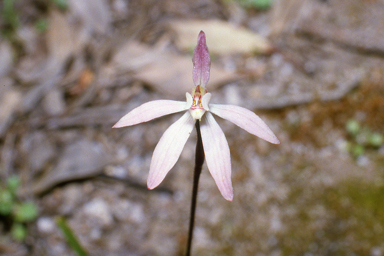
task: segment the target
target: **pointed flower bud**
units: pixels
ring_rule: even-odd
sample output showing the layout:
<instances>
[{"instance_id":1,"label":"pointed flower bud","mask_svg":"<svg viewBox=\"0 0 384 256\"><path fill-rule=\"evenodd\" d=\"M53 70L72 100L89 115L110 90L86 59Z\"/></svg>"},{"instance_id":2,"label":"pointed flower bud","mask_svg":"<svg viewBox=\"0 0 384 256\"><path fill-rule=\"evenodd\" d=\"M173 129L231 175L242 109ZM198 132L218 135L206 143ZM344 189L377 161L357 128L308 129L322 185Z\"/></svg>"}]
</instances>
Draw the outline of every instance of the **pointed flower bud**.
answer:
<instances>
[{"instance_id":1,"label":"pointed flower bud","mask_svg":"<svg viewBox=\"0 0 384 256\"><path fill-rule=\"evenodd\" d=\"M205 88L210 76L210 66L211 62L209 53L208 48L206 44L206 39L204 31L200 31L196 48L194 49L193 56L193 79L195 86L199 85Z\"/></svg>"}]
</instances>

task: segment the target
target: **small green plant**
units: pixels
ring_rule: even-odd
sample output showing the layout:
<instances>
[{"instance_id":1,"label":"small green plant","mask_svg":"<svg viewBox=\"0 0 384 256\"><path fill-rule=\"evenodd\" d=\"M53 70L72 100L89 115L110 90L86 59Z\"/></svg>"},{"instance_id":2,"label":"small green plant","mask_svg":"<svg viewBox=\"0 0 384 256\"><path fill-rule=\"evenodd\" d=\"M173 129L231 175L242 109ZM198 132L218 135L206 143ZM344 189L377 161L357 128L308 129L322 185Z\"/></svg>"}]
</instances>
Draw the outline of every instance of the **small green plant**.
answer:
<instances>
[{"instance_id":1,"label":"small green plant","mask_svg":"<svg viewBox=\"0 0 384 256\"><path fill-rule=\"evenodd\" d=\"M14 240L19 241L23 241L27 234L26 224L31 221L35 220L38 215L38 209L36 205L32 202L21 202L17 197L17 191L19 187L20 183L20 179L16 176L11 176L7 181L0 189L0 214L2 221L6 222L4 227L10 226L10 231L12 236Z\"/></svg>"},{"instance_id":2,"label":"small green plant","mask_svg":"<svg viewBox=\"0 0 384 256\"><path fill-rule=\"evenodd\" d=\"M38 32L42 33L46 31L47 31L48 27L49 23L48 25L48 20L45 18L39 18L41 19L37 20L35 24L35 28L36 28Z\"/></svg>"},{"instance_id":3,"label":"small green plant","mask_svg":"<svg viewBox=\"0 0 384 256\"><path fill-rule=\"evenodd\" d=\"M10 41L15 43L16 39L16 32L20 26L20 14L15 7L15 3L19 0L4 0L0 5L1 14L0 12L1 27L0 29L2 35ZM48 26L48 20L44 17L42 17L36 21L35 25L36 29L40 32L45 32ZM52 4L61 10L65 11L68 7L68 3L67 0L51 0L46 4Z\"/></svg>"},{"instance_id":4,"label":"small green plant","mask_svg":"<svg viewBox=\"0 0 384 256\"><path fill-rule=\"evenodd\" d=\"M234 1L236 2L245 8L254 8L260 10L265 10L271 7L272 4L274 0L227 0L230 1Z\"/></svg>"},{"instance_id":5,"label":"small green plant","mask_svg":"<svg viewBox=\"0 0 384 256\"><path fill-rule=\"evenodd\" d=\"M63 217L59 217L56 219L56 223L62 232L67 242L74 252L79 256L88 256L88 255L87 251L83 248L78 239Z\"/></svg>"},{"instance_id":6,"label":"small green plant","mask_svg":"<svg viewBox=\"0 0 384 256\"><path fill-rule=\"evenodd\" d=\"M45 14L41 16L35 23L35 28L36 28L38 32L42 33L46 32L49 26L49 21ZM68 9L68 5L67 0L50 0L50 3L47 4L52 5L63 11L67 10Z\"/></svg>"},{"instance_id":7,"label":"small green plant","mask_svg":"<svg viewBox=\"0 0 384 256\"><path fill-rule=\"evenodd\" d=\"M68 7L68 5L67 0L51 0L58 8L62 10L66 10Z\"/></svg>"},{"instance_id":8,"label":"small green plant","mask_svg":"<svg viewBox=\"0 0 384 256\"><path fill-rule=\"evenodd\" d=\"M384 138L382 134L377 132L373 132L367 127L361 127L358 121L354 120L355 119L351 119L347 121L345 128L351 139L347 143L346 149L355 157L359 157L359 156L364 154L367 148L374 148L376 149L383 145L384 141Z\"/></svg>"},{"instance_id":9,"label":"small green plant","mask_svg":"<svg viewBox=\"0 0 384 256\"><path fill-rule=\"evenodd\" d=\"M269 8L270 7L271 7L273 0L240 0L240 4L241 3L246 7L253 7L260 10L264 10Z\"/></svg>"},{"instance_id":10,"label":"small green plant","mask_svg":"<svg viewBox=\"0 0 384 256\"><path fill-rule=\"evenodd\" d=\"M10 39L8 40L13 41L15 36L16 31L18 28L20 24L20 22L18 14L14 7L14 4L16 0L4 0L2 4L2 14L1 12L2 25L1 32L4 37Z\"/></svg>"}]
</instances>

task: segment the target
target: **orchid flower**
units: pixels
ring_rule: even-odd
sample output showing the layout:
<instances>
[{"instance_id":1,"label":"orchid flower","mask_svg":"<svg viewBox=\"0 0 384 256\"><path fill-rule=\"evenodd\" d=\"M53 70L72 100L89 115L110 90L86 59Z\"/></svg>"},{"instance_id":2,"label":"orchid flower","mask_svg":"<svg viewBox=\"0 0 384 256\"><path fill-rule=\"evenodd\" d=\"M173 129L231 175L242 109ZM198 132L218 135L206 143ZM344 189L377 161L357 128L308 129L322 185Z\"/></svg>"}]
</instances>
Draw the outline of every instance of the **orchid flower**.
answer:
<instances>
[{"instance_id":1,"label":"orchid flower","mask_svg":"<svg viewBox=\"0 0 384 256\"><path fill-rule=\"evenodd\" d=\"M193 80L195 85L191 94L186 92L186 101L158 100L148 102L134 109L120 119L112 128L117 128L134 125L152 120L159 117L177 112L186 111L186 113L166 130L157 145L152 156L147 184L148 189L153 189L161 183L167 174L173 167L177 161L194 127L195 120L201 121L201 134L203 146L208 168L215 182L223 197L228 201L232 201L233 197L233 191L231 179L231 168L230 151L227 141L223 132L213 117L212 113L235 124L248 132L274 144L281 143L270 129L255 113L242 107L231 105L213 104L209 103L211 98L211 93L207 92L206 87L210 74L210 57L206 43L205 33L201 31L198 36L198 40L197 45L193 53Z\"/></svg>"}]
</instances>

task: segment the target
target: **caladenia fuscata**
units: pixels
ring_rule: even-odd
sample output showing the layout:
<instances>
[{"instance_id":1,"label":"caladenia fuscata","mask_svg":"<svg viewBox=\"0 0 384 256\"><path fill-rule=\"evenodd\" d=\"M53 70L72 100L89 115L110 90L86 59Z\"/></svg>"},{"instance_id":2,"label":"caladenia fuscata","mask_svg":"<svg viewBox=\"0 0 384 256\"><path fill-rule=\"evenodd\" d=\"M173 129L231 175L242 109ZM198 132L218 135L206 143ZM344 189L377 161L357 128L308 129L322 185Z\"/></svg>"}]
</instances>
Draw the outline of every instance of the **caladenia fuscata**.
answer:
<instances>
[{"instance_id":1,"label":"caladenia fuscata","mask_svg":"<svg viewBox=\"0 0 384 256\"><path fill-rule=\"evenodd\" d=\"M176 163L195 125L197 132L197 139L195 169L192 198L188 245L186 255L190 255L191 243L192 239L199 177L205 159L208 168L222 196L229 201L233 201L233 191L231 179L231 163L229 146L223 132L212 114L216 115L231 122L250 133L274 144L281 143L270 129L256 114L249 110L241 107L232 105L214 104L210 103L211 95L206 88L210 75L210 68L211 62L204 32L200 31L198 38L197 45L193 53L193 81L195 86L190 93L186 91L186 101L160 100L147 102L131 111L120 119L112 128L119 128L139 124L166 115L184 111L183 115L165 131L157 145L152 156L147 184L149 190L157 187Z\"/></svg>"}]
</instances>

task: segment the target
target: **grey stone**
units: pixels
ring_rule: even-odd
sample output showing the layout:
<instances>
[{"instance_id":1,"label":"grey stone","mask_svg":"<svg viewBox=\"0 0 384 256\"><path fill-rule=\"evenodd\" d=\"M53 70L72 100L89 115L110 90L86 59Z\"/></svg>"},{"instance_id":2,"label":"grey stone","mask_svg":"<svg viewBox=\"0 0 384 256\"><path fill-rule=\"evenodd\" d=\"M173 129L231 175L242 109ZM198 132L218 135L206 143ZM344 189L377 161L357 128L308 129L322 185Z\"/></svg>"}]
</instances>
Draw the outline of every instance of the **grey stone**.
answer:
<instances>
[{"instance_id":1,"label":"grey stone","mask_svg":"<svg viewBox=\"0 0 384 256\"><path fill-rule=\"evenodd\" d=\"M66 106L62 90L61 90L57 88L54 89L49 91L45 96L43 100L43 106L46 113L52 116L55 116L63 114L66 108Z\"/></svg>"},{"instance_id":2,"label":"grey stone","mask_svg":"<svg viewBox=\"0 0 384 256\"><path fill-rule=\"evenodd\" d=\"M84 140L77 141L67 146L60 158L56 167L45 175L44 177L33 185L33 193L40 193L45 191L60 183L75 180L89 178L102 173L103 171L103 167L108 164L109 159L102 144L84 139Z\"/></svg>"},{"instance_id":3,"label":"grey stone","mask_svg":"<svg viewBox=\"0 0 384 256\"><path fill-rule=\"evenodd\" d=\"M33 173L43 168L46 163L55 156L55 149L50 141L47 137L45 133L37 131L31 134L23 139L22 145L23 149L27 155L28 159L29 168Z\"/></svg>"},{"instance_id":4,"label":"grey stone","mask_svg":"<svg viewBox=\"0 0 384 256\"><path fill-rule=\"evenodd\" d=\"M43 216L37 220L37 226L38 230L42 233L48 234L53 232L55 230L56 226L55 222L51 217Z\"/></svg>"},{"instance_id":5,"label":"grey stone","mask_svg":"<svg viewBox=\"0 0 384 256\"><path fill-rule=\"evenodd\" d=\"M113 218L112 214L110 210L110 206L102 199L98 198L96 198L84 205L83 209L84 213L90 217L91 218L95 218L99 221L102 226L110 226L113 222Z\"/></svg>"}]
</instances>

